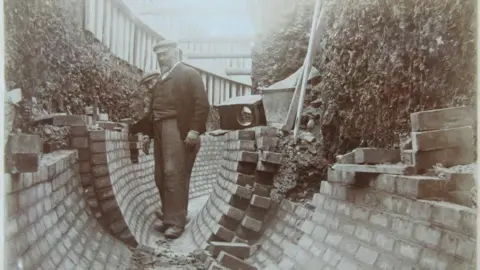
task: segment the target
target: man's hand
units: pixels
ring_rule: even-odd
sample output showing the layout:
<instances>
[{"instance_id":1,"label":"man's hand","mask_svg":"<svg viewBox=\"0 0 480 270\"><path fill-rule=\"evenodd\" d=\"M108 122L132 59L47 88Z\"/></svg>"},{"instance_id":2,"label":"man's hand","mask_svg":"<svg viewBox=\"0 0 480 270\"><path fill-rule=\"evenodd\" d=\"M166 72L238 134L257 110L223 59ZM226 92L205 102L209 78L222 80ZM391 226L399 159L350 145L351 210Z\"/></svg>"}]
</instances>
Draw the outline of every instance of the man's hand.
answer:
<instances>
[{"instance_id":1,"label":"man's hand","mask_svg":"<svg viewBox=\"0 0 480 270\"><path fill-rule=\"evenodd\" d=\"M193 149L198 145L199 141L199 134L197 131L191 130L190 130L184 142L185 142L186 147L189 149Z\"/></svg>"}]
</instances>

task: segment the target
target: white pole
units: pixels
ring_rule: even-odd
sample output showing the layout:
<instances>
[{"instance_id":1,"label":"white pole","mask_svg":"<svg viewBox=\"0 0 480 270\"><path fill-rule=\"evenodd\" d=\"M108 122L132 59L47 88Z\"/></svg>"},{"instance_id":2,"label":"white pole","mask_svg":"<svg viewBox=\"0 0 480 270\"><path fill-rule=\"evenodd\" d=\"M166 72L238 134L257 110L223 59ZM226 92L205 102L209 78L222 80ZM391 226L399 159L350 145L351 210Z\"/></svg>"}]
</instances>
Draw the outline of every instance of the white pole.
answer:
<instances>
[{"instance_id":1,"label":"white pole","mask_svg":"<svg viewBox=\"0 0 480 270\"><path fill-rule=\"evenodd\" d=\"M301 83L302 83L300 91L299 101L298 102L297 113L295 121L294 132L294 140L296 143L298 135L301 116L306 88L311 67L312 63L312 55L313 47L315 43L315 34L317 33L318 25L317 21L321 4L320 1L322 0L316 0L312 24L306 58L304 62L302 78Z\"/></svg>"}]
</instances>

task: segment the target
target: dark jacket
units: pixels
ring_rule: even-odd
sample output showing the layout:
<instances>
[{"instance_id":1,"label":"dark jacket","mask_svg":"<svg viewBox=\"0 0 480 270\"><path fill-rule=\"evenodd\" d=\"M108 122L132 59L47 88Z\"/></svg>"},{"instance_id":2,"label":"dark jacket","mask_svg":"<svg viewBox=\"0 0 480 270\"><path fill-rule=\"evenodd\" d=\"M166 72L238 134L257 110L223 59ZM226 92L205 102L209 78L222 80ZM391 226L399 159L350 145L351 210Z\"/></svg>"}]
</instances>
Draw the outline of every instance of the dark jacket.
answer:
<instances>
[{"instance_id":1,"label":"dark jacket","mask_svg":"<svg viewBox=\"0 0 480 270\"><path fill-rule=\"evenodd\" d=\"M162 85L162 89L167 92L171 92L175 103L177 118L181 139L184 140L190 130L194 130L202 134L206 132L206 124L209 112L210 106L204 84L201 75L193 68L180 63L175 68L163 81L156 82ZM151 137L151 128L153 125L147 124L148 120L145 117L131 128L131 133L136 133L141 132Z\"/></svg>"}]
</instances>

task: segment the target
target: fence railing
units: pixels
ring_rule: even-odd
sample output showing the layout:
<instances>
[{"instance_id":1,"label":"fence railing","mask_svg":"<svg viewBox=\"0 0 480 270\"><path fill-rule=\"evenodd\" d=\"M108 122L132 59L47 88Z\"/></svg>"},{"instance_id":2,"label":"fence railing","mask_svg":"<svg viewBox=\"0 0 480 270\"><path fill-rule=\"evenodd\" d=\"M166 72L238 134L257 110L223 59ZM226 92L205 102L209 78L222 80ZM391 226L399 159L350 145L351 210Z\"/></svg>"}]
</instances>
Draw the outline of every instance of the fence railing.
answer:
<instances>
[{"instance_id":1,"label":"fence railing","mask_svg":"<svg viewBox=\"0 0 480 270\"><path fill-rule=\"evenodd\" d=\"M90 32L119 58L144 71L154 70L158 68L156 56L153 52L153 46L165 38L144 23L120 0L85 0L85 6L84 29ZM205 84L210 103L216 105L231 97L246 95L251 95L251 86L213 71L206 70L198 67L190 63L185 63L195 69L201 74Z\"/></svg>"}]
</instances>

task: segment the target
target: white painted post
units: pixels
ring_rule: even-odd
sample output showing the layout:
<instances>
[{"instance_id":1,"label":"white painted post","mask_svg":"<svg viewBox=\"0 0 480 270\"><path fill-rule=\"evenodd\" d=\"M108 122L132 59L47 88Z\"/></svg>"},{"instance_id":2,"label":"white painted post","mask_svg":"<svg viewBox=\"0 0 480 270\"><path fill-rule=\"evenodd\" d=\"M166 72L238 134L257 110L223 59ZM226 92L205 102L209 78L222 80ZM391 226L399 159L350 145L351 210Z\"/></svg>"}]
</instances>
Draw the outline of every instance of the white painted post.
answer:
<instances>
[{"instance_id":1,"label":"white painted post","mask_svg":"<svg viewBox=\"0 0 480 270\"><path fill-rule=\"evenodd\" d=\"M321 0L316 0L313 18L309 40L309 44L308 45L306 58L304 62L303 79L302 77L300 92L295 123L293 136L295 142L297 139L302 111L303 109L303 104L307 83L310 70L312 63L312 56L314 48L315 34L317 33L317 29L318 25L317 24L319 13L321 6Z\"/></svg>"}]
</instances>

